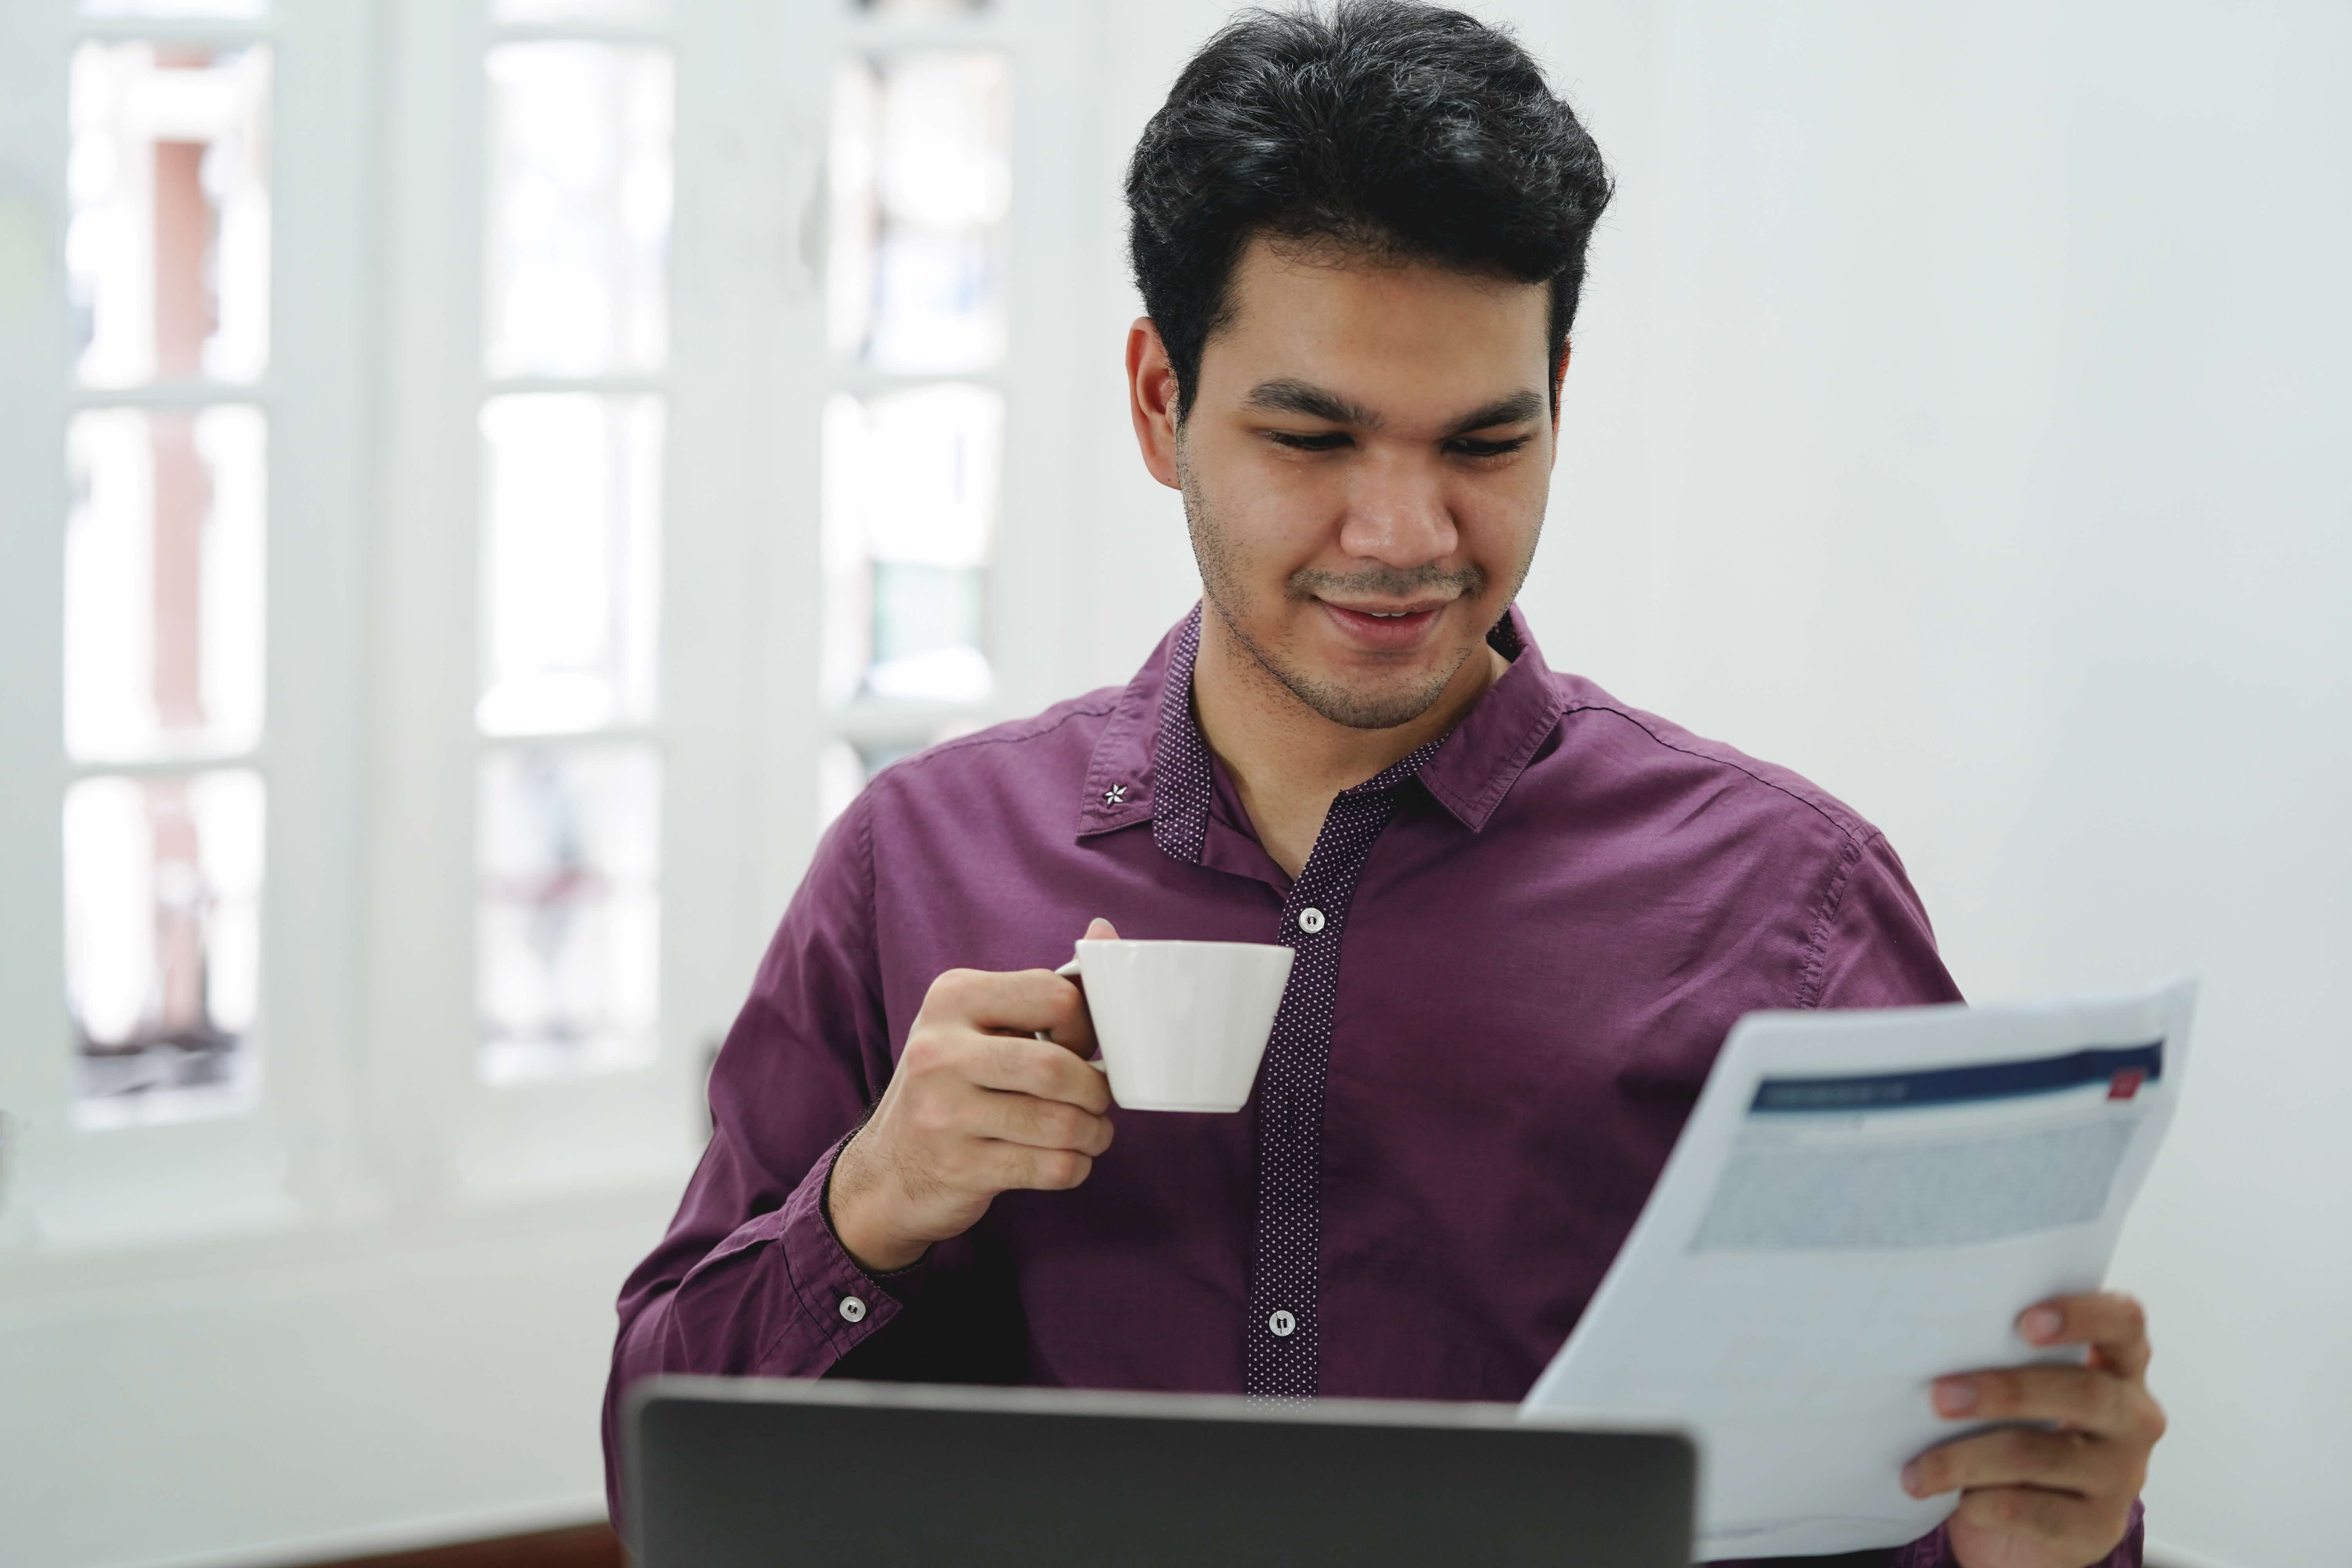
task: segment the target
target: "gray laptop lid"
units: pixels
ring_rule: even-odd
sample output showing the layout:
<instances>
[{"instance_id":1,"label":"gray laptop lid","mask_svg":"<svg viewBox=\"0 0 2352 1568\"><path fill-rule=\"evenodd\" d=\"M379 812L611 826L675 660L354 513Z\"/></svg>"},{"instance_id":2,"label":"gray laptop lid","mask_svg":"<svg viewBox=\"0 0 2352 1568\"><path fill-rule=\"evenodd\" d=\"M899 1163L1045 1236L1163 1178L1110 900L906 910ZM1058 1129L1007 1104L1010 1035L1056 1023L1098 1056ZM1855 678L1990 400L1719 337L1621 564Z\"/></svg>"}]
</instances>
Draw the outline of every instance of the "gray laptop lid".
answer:
<instances>
[{"instance_id":1,"label":"gray laptop lid","mask_svg":"<svg viewBox=\"0 0 2352 1568\"><path fill-rule=\"evenodd\" d=\"M1686 1438L1663 1430L1570 1428L1519 1424L1514 1406L1339 1401L1276 1407L1224 1397L824 1382L677 1378L647 1380L631 1393L624 1459L636 1568L847 1568L847 1564L1067 1568L1079 1564L1546 1564L1589 1568L1685 1568L1690 1561L1695 1458Z\"/></svg>"}]
</instances>

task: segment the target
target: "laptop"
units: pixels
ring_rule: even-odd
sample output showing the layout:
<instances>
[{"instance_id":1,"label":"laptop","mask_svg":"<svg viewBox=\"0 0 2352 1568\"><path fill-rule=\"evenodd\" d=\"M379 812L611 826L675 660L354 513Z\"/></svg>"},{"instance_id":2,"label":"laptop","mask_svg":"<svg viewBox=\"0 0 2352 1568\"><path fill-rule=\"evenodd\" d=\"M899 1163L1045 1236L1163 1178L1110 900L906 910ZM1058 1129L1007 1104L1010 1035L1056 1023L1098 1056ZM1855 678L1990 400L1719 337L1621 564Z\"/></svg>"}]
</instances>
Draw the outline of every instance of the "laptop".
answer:
<instances>
[{"instance_id":1,"label":"laptop","mask_svg":"<svg viewBox=\"0 0 2352 1568\"><path fill-rule=\"evenodd\" d=\"M1334 1401L1273 1406L1233 1397L820 1381L653 1378L633 1389L625 1424L625 1476L635 1568L1071 1568L1089 1563L1258 1565L1546 1564L1562 1568L1688 1568L1693 1533L1695 1453L1684 1435L1654 1427L1571 1427L1521 1423L1516 1405Z\"/></svg>"}]
</instances>

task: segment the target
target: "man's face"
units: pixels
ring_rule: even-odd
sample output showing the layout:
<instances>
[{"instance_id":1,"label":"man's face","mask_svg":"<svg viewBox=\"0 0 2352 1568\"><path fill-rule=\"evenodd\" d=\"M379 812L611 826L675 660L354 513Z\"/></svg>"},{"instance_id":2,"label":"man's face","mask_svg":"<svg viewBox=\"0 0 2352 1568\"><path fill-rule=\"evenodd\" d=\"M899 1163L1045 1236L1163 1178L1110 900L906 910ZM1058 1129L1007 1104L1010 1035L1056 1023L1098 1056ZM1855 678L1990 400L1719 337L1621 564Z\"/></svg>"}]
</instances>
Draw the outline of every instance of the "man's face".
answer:
<instances>
[{"instance_id":1,"label":"man's face","mask_svg":"<svg viewBox=\"0 0 2352 1568\"><path fill-rule=\"evenodd\" d=\"M1550 410L1547 287L1329 252L1297 254L1259 240L1246 249L1232 279L1232 319L1207 343L1192 411L1169 441L1208 599L1239 646L1302 702L1329 721L1356 729L1391 729L1428 712L1473 658L1522 582L1540 531L1557 437Z\"/></svg>"}]
</instances>

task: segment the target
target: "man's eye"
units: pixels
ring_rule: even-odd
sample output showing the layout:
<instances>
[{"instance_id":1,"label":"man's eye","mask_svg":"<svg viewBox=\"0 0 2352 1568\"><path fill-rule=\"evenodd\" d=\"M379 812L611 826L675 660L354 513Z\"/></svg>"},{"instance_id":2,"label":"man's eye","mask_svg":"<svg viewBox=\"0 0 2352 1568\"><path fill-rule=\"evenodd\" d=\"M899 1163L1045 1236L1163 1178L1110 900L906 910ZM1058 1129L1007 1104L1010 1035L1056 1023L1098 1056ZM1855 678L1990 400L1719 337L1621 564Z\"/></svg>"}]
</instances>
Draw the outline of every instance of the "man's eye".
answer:
<instances>
[{"instance_id":1,"label":"man's eye","mask_svg":"<svg viewBox=\"0 0 2352 1568\"><path fill-rule=\"evenodd\" d=\"M1458 455L1475 458L1498 457L1520 450L1528 444L1529 437L1524 436L1502 440L1484 440L1460 437L1448 444L1448 449Z\"/></svg>"},{"instance_id":2,"label":"man's eye","mask_svg":"<svg viewBox=\"0 0 2352 1568\"><path fill-rule=\"evenodd\" d=\"M1265 433L1275 444L1292 449L1314 452L1334 450L1351 444L1352 437L1343 431L1307 433L1271 430Z\"/></svg>"}]
</instances>

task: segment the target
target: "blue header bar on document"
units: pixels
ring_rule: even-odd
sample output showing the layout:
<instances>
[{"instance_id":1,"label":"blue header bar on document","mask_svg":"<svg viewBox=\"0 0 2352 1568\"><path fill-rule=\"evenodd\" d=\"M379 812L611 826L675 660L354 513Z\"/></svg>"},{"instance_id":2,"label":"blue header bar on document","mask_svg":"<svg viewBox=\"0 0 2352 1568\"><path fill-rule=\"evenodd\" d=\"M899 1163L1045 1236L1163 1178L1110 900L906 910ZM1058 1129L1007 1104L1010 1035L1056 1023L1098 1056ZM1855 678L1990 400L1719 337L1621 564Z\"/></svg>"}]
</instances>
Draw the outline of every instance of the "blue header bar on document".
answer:
<instances>
[{"instance_id":1,"label":"blue header bar on document","mask_svg":"<svg viewBox=\"0 0 2352 1568\"><path fill-rule=\"evenodd\" d=\"M1838 1077L1769 1078L1759 1081L1749 1113L1845 1113L1944 1106L2021 1098L2105 1084L2109 1099L2130 1100L2142 1087L2161 1079L2163 1039L2138 1045L2093 1047L2054 1057L1911 1072Z\"/></svg>"}]
</instances>

